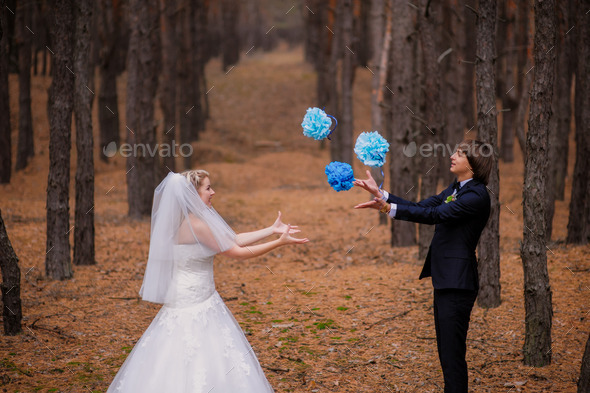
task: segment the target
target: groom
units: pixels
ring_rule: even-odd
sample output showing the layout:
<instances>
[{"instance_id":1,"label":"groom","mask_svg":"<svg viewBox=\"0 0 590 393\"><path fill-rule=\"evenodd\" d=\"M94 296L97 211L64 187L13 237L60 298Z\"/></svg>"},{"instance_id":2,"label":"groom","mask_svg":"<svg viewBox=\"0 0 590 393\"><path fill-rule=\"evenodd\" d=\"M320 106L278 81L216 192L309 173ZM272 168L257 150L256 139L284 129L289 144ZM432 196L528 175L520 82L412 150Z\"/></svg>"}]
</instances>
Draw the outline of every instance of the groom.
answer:
<instances>
[{"instance_id":1,"label":"groom","mask_svg":"<svg viewBox=\"0 0 590 393\"><path fill-rule=\"evenodd\" d=\"M451 157L450 171L456 176L455 182L439 194L416 203L404 199L379 189L375 181L367 170L368 180L355 180L353 184L367 190L376 197L372 200L354 207L377 209L395 219L427 224L437 226L419 279L431 276L434 289L434 315L438 352L444 378L444 393L468 393L468 377L467 364L465 359L467 334L471 312L479 289L477 261L475 250L490 213L490 200L486 187L493 162L491 145L474 140L461 142L456 151Z\"/></svg>"}]
</instances>

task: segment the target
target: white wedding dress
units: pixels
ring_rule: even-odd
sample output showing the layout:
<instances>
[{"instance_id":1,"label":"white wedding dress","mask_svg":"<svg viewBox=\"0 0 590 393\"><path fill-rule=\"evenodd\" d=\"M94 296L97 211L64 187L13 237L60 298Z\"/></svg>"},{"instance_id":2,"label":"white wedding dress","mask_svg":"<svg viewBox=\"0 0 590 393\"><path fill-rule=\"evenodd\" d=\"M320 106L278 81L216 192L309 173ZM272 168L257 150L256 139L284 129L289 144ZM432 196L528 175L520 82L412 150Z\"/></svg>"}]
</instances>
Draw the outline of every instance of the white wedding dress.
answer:
<instances>
[{"instance_id":1,"label":"white wedding dress","mask_svg":"<svg viewBox=\"0 0 590 393\"><path fill-rule=\"evenodd\" d=\"M195 245L174 245L174 256L176 268L169 290L174 290L173 302L164 305L128 356L106 393L190 393L249 393L273 392L262 370L252 349L238 324L215 289L213 274L213 256L198 258Z\"/></svg>"}]
</instances>

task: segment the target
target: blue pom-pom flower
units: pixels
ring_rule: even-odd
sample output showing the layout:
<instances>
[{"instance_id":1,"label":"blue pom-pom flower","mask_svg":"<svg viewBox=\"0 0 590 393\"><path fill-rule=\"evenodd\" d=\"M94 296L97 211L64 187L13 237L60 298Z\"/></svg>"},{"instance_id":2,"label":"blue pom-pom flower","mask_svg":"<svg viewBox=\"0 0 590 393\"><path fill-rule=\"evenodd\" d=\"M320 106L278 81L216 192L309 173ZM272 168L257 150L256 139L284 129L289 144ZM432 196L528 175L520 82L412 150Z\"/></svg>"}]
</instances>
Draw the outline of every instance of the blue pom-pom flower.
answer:
<instances>
[{"instance_id":1,"label":"blue pom-pom flower","mask_svg":"<svg viewBox=\"0 0 590 393\"><path fill-rule=\"evenodd\" d=\"M321 109L313 107L315 108L308 108L305 116L301 125L303 128L303 134L308 137L314 138L316 140L321 140L327 137L331 133L332 119Z\"/></svg>"},{"instance_id":2,"label":"blue pom-pom flower","mask_svg":"<svg viewBox=\"0 0 590 393\"><path fill-rule=\"evenodd\" d=\"M389 143L376 131L371 132L363 132L357 138L354 150L358 158L365 165L373 167L382 167L385 162L385 156L389 149Z\"/></svg>"},{"instance_id":3,"label":"blue pom-pom flower","mask_svg":"<svg viewBox=\"0 0 590 393\"><path fill-rule=\"evenodd\" d=\"M330 163L326 166L325 171L330 185L336 192L350 190L353 186L354 176L352 167L348 163L344 163L335 161Z\"/></svg>"}]
</instances>

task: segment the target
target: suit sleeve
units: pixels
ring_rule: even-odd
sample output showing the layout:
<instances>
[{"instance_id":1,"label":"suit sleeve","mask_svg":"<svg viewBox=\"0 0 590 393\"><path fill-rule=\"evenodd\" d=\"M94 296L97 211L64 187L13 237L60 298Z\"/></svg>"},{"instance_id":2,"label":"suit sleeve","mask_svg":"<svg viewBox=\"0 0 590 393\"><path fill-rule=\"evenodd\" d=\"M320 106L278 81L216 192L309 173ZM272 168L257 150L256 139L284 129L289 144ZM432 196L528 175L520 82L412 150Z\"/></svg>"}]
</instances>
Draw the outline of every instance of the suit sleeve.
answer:
<instances>
[{"instance_id":1,"label":"suit sleeve","mask_svg":"<svg viewBox=\"0 0 590 393\"><path fill-rule=\"evenodd\" d=\"M421 207L432 207L440 205L443 202L444 198L443 196L447 190L443 190L440 194L432 196L419 202L414 202L406 200L395 195L390 193L387 199L387 203L394 203L398 205L407 205Z\"/></svg>"},{"instance_id":2,"label":"suit sleeve","mask_svg":"<svg viewBox=\"0 0 590 393\"><path fill-rule=\"evenodd\" d=\"M398 204L395 219L433 225L441 223L450 223L472 217L477 215L489 208L490 202L487 193L484 195L474 190L469 190L461 195L457 200L447 203L441 203L436 206L422 206L419 204ZM431 197L425 201L428 201L435 197Z\"/></svg>"}]
</instances>

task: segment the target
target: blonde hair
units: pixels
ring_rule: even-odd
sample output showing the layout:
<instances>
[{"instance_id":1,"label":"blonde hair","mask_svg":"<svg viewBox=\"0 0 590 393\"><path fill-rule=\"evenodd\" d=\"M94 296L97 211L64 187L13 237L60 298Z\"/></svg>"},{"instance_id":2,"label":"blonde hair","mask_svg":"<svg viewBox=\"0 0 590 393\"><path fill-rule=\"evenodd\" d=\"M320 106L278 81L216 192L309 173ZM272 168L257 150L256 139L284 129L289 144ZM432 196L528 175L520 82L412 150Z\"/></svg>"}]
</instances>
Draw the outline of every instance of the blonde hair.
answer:
<instances>
[{"instance_id":1,"label":"blonde hair","mask_svg":"<svg viewBox=\"0 0 590 393\"><path fill-rule=\"evenodd\" d=\"M208 172L204 170L200 169L196 169L198 170L189 170L181 173L181 175L185 177L190 183L192 183L196 190L198 191L204 179L210 176Z\"/></svg>"}]
</instances>

